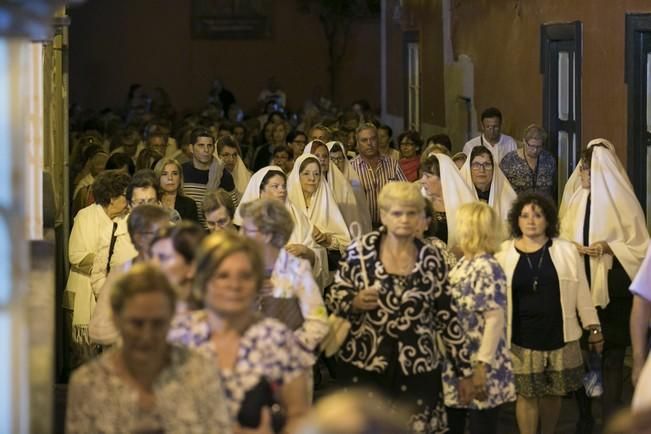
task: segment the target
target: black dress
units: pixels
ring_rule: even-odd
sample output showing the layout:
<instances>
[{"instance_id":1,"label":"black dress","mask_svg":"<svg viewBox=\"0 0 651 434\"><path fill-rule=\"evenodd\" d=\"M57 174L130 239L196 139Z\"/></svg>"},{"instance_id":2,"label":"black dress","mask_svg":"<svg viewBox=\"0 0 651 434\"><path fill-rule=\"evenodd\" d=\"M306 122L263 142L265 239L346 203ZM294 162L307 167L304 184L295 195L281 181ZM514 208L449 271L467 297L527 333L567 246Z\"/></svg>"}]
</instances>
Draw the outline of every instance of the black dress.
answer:
<instances>
[{"instance_id":1,"label":"black dress","mask_svg":"<svg viewBox=\"0 0 651 434\"><path fill-rule=\"evenodd\" d=\"M174 208L179 214L183 220L191 220L200 223L198 215L197 206L194 200L190 198L185 196L177 195L175 201Z\"/></svg>"}]
</instances>

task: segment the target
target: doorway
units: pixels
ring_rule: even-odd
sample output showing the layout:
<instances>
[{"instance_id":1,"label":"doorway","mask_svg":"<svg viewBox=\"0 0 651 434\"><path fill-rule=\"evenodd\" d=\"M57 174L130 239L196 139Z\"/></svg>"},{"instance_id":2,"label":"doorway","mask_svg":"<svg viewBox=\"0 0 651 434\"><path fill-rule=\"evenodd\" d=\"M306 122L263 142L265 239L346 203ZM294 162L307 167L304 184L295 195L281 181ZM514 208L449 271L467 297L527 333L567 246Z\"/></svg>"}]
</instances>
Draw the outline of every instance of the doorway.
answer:
<instances>
[{"instance_id":1,"label":"doorway","mask_svg":"<svg viewBox=\"0 0 651 434\"><path fill-rule=\"evenodd\" d=\"M581 23L577 21L570 23L563 23L545 24L541 26L541 50L540 69L543 76L543 126L547 130L549 150L557 158L557 197L561 196L565 184L579 161L581 149L581 65L582 61L581 44Z\"/></svg>"},{"instance_id":2,"label":"doorway","mask_svg":"<svg viewBox=\"0 0 651 434\"><path fill-rule=\"evenodd\" d=\"M651 202L651 171L649 167L651 163L651 154L650 150L651 142L651 14L627 14L626 19L626 54L625 77L628 89L628 115L627 136L628 140L627 155L627 169L636 194L645 212L647 221L647 228L651 228L650 210Z\"/></svg>"}]
</instances>

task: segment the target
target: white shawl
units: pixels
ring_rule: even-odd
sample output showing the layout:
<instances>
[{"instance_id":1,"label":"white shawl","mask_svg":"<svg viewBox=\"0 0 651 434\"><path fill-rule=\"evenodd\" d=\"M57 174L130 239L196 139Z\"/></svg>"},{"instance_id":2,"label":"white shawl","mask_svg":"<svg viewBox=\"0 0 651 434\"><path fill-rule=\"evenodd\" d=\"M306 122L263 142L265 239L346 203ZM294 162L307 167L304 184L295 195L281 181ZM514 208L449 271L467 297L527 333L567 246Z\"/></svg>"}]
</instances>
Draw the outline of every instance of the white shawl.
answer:
<instances>
[{"instance_id":1,"label":"white shawl","mask_svg":"<svg viewBox=\"0 0 651 434\"><path fill-rule=\"evenodd\" d=\"M328 174L326 179L347 226L349 228L354 221L359 223L364 234L372 231L370 214L367 206L360 206L351 184L348 180L335 164L330 161L329 164ZM304 150L303 154L312 154L312 145L315 141L310 141Z\"/></svg>"},{"instance_id":2,"label":"white shawl","mask_svg":"<svg viewBox=\"0 0 651 434\"><path fill-rule=\"evenodd\" d=\"M323 287L327 282L328 277L327 262L327 253L324 248L317 244L312 237L312 231L313 227L306 215L302 212L287 199L284 204L291 216L294 224L294 228L287 244L298 244L306 246L315 253L315 262L313 266L313 270L316 281ZM271 170L279 171L284 173L282 169L278 166L266 166L252 175L251 179L244 192L241 200L235 212L233 221L235 225L242 226L242 219L240 213L240 207L245 203L260 199L260 186L266 174Z\"/></svg>"},{"instance_id":3,"label":"white shawl","mask_svg":"<svg viewBox=\"0 0 651 434\"><path fill-rule=\"evenodd\" d=\"M607 148L597 147L593 151L591 165L591 188L587 190L580 187L579 166L575 169L564 191L560 217L561 221L561 237L583 245L583 227L588 196L591 196L589 244L600 241L606 241L630 278L634 279L645 256L649 242L649 237L643 212L626 172L616 156L613 144L604 139L595 139L588 143L588 148L599 143L605 144ZM591 285L593 301L596 306L605 307L609 302L607 272L612 268L613 255L605 254L599 257L590 257Z\"/></svg>"},{"instance_id":4,"label":"white shawl","mask_svg":"<svg viewBox=\"0 0 651 434\"><path fill-rule=\"evenodd\" d=\"M510 183L498 165L494 163L493 168L493 175L491 183L488 205L491 206L502 220L506 221L510 210L517 196ZM468 157L460 170L460 174L470 189L474 194L475 199L479 200L477 191L472 181L471 168L471 161Z\"/></svg>"},{"instance_id":5,"label":"white shawl","mask_svg":"<svg viewBox=\"0 0 651 434\"><path fill-rule=\"evenodd\" d=\"M287 183L288 195L288 200L307 216L310 222L318 228L322 233L331 233L340 248L345 248L350 243L351 239L348 227L330 189L323 176L320 177L319 183L315 192L312 196L309 209L306 204L299 178L300 166L307 158L313 158L318 162L317 157L311 154L303 154L296 159L293 169L289 175Z\"/></svg>"},{"instance_id":6,"label":"white shawl","mask_svg":"<svg viewBox=\"0 0 651 434\"><path fill-rule=\"evenodd\" d=\"M446 155L438 153L431 153L430 156L435 156L439 162L443 200L445 205L446 216L448 229L448 238L447 242L448 248L454 247L456 242L456 216L457 210L462 204L476 201L476 193L473 193L461 176L457 167L451 158ZM422 194L427 197L425 190L421 189Z\"/></svg>"},{"instance_id":7,"label":"white shawl","mask_svg":"<svg viewBox=\"0 0 651 434\"><path fill-rule=\"evenodd\" d=\"M233 170L231 174L233 178L236 189L240 195L244 192L251 178L251 172L247 168L238 153L236 157L236 162Z\"/></svg>"},{"instance_id":8,"label":"white shawl","mask_svg":"<svg viewBox=\"0 0 651 434\"><path fill-rule=\"evenodd\" d=\"M329 152L331 152L333 147L338 144L344 152L344 171L339 171L349 183L355 196L356 201L359 208L359 221L363 233L367 233L371 231L372 227L368 203L363 186L358 174L350 165L346 154L345 153L345 148L341 142L336 141L332 141L325 144L328 148ZM334 165L332 162L330 166Z\"/></svg>"}]
</instances>

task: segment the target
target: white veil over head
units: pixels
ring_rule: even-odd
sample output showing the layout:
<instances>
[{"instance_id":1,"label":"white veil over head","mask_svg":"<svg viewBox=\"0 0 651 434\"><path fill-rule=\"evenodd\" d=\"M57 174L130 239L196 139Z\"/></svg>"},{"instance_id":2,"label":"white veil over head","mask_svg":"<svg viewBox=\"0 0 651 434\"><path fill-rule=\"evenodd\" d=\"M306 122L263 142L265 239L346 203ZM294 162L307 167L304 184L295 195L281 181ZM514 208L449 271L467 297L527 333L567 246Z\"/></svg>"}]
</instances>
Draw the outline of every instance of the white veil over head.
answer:
<instances>
[{"instance_id":1,"label":"white veil over head","mask_svg":"<svg viewBox=\"0 0 651 434\"><path fill-rule=\"evenodd\" d=\"M643 211L624 168L615 153L612 143L602 138L589 141L588 148L602 143L593 150L590 166L590 190L581 188L579 167L576 168L564 190L560 216L562 237L583 245L584 241L583 233L588 197L590 197L589 236L589 244L601 241L606 242L631 279L634 279L645 256L649 243L649 236ZM608 271L612 268L613 255L605 254L600 257L590 257L591 290L595 305L605 307L609 303L608 286Z\"/></svg>"},{"instance_id":2,"label":"white veil over head","mask_svg":"<svg viewBox=\"0 0 651 434\"><path fill-rule=\"evenodd\" d=\"M372 231L370 215L365 196L362 189L363 202L360 202L352 184L334 163L330 159L326 181L343 216L347 226L349 229L353 222L357 222L361 227L363 234ZM313 145L315 141L312 141L307 144L303 154L312 154ZM326 144L324 144L329 153L331 148ZM356 172L352 170L355 174L357 176ZM348 163L346 159L345 163Z\"/></svg>"},{"instance_id":3,"label":"white veil over head","mask_svg":"<svg viewBox=\"0 0 651 434\"><path fill-rule=\"evenodd\" d=\"M475 201L476 199L475 193L470 189L460 174L456 165L450 157L444 154L438 153L432 153L427 157L435 156L439 163L440 176L443 199L445 206L446 215L448 230L448 240L442 240L447 242L448 247L451 248L456 244L456 216L457 210L462 204ZM427 197L423 188L422 191L423 195Z\"/></svg>"},{"instance_id":4,"label":"white veil over head","mask_svg":"<svg viewBox=\"0 0 651 434\"><path fill-rule=\"evenodd\" d=\"M495 158L491 151L493 158L493 175L491 183L488 205L491 206L502 220L507 220L510 209L517 196L510 183L500 168L499 164L495 164ZM460 170L460 174L472 192L474 193L475 199L479 199L474 185L472 180L471 165L471 158L468 157Z\"/></svg>"},{"instance_id":5,"label":"white veil over head","mask_svg":"<svg viewBox=\"0 0 651 434\"><path fill-rule=\"evenodd\" d=\"M311 197L309 206L307 205L300 182L300 167L306 159L312 158L318 162L318 158L312 154L303 154L295 160L294 168L288 177L287 183L288 199L299 211L304 212L310 222L319 228L319 230L325 233L329 233L338 240L340 245L347 246L350 242L350 233L345 221L328 184L325 180L323 176L321 176L316 190Z\"/></svg>"}]
</instances>

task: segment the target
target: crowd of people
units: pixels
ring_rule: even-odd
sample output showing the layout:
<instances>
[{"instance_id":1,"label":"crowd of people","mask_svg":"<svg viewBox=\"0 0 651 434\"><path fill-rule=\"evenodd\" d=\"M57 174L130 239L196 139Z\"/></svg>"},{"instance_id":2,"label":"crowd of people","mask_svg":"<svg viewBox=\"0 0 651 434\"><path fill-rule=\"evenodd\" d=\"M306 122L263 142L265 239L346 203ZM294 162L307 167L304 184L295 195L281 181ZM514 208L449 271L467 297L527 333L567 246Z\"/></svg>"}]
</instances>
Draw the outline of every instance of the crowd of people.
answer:
<instances>
[{"instance_id":1,"label":"crowd of people","mask_svg":"<svg viewBox=\"0 0 651 434\"><path fill-rule=\"evenodd\" d=\"M285 111L286 96L274 80L260 95L261 114L245 117L233 94L216 81L205 108L179 117L160 88L150 99L141 86L133 85L123 115L107 111L78 122L71 146L74 220L69 243L70 270L64 299L73 371L69 386L66 428L69 433L105 432L288 433L326 432L339 422L344 432L499 433L500 410L514 401L518 430L523 434L554 433L564 396L574 397L580 410L579 433L593 432L592 398L600 394L586 384L586 360L602 359L602 422L622 407L622 376L626 347L633 346L633 381L649 385L647 334L651 313L649 235L644 214L613 145L603 138L590 141L561 195L557 195L556 159L545 147L548 134L538 125L527 126L519 142L501 132L502 112L490 107L481 113L482 133L453 155L450 139L443 134L423 139L418 131L403 131L394 142L392 128L379 122L363 100L339 110L329 101L309 101L299 116ZM338 393L313 406L325 361ZM326 415L338 408L337 421Z\"/></svg>"}]
</instances>

